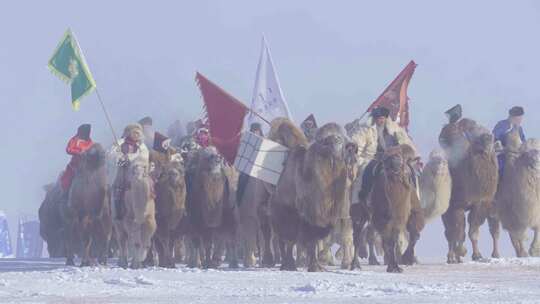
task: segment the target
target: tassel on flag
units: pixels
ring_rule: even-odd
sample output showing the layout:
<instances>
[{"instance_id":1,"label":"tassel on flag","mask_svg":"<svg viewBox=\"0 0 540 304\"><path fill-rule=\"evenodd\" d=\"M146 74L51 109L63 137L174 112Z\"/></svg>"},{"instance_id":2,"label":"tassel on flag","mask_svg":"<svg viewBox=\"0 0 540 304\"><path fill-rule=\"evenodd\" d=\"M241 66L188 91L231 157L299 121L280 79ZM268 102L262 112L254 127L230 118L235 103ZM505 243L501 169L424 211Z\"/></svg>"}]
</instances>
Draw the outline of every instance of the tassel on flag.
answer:
<instances>
[{"instance_id":1,"label":"tassel on flag","mask_svg":"<svg viewBox=\"0 0 540 304\"><path fill-rule=\"evenodd\" d=\"M417 65L414 61L411 61L399 74L382 93L370 106L367 111L368 112L377 107L384 106L390 110L390 115L393 120L397 121L399 125L407 129L410 121L409 110L409 100L407 93L408 85Z\"/></svg>"},{"instance_id":2,"label":"tassel on flag","mask_svg":"<svg viewBox=\"0 0 540 304\"><path fill-rule=\"evenodd\" d=\"M244 104L237 99L226 92L221 88L209 80L197 71L196 76L196 81L202 95L204 103L204 107L206 112L206 122L209 127L211 142L226 160L229 164L233 164L239 147L241 134L245 117L249 110Z\"/></svg>"}]
</instances>

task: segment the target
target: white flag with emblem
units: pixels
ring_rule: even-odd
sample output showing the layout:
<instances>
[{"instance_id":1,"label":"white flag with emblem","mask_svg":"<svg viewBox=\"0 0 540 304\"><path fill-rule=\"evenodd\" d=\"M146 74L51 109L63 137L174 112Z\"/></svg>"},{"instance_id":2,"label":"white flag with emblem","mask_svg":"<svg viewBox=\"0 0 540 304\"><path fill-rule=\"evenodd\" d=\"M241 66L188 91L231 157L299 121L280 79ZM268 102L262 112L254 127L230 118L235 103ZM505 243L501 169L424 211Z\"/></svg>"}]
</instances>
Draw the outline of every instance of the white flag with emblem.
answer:
<instances>
[{"instance_id":1,"label":"white flag with emblem","mask_svg":"<svg viewBox=\"0 0 540 304\"><path fill-rule=\"evenodd\" d=\"M251 105L251 109L261 116L269 122L278 117L286 117L292 119L287 104L283 95L268 46L264 37L262 38L262 48L257 70L254 90ZM247 119L248 127L253 123L260 122L266 135L269 128L268 124L264 122L261 118L251 112Z\"/></svg>"}]
</instances>

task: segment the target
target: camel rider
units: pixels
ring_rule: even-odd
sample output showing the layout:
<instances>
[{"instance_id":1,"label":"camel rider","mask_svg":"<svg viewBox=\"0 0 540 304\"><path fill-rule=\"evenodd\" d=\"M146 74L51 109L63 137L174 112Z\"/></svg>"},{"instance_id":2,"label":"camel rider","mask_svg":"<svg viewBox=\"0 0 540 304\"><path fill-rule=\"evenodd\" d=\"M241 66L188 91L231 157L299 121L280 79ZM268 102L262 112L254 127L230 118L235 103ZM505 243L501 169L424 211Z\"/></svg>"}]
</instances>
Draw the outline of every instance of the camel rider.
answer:
<instances>
[{"instance_id":1,"label":"camel rider","mask_svg":"<svg viewBox=\"0 0 540 304\"><path fill-rule=\"evenodd\" d=\"M414 150L414 154L417 154L416 149L411 139L405 130L399 126L396 122L389 118L390 111L384 107L379 107L372 110L370 120L365 124L359 126L358 130L351 135L351 140L358 145L358 150L357 157L362 177L362 183L359 195L359 199L365 202L372 188L377 165L381 159L385 152L398 145L407 144Z\"/></svg>"},{"instance_id":2,"label":"camel rider","mask_svg":"<svg viewBox=\"0 0 540 304\"><path fill-rule=\"evenodd\" d=\"M151 147L153 145L154 137L153 121L151 117L147 116L138 121L138 123L142 128L143 130L144 142L147 147Z\"/></svg>"},{"instance_id":3,"label":"camel rider","mask_svg":"<svg viewBox=\"0 0 540 304\"><path fill-rule=\"evenodd\" d=\"M116 218L121 219L125 213L124 198L124 194L129 186L127 182L127 176L130 163L137 159L141 159L145 161L149 164L149 152L147 147L144 143L143 127L139 124L130 124L124 130L123 137L114 148L113 152L117 159L117 164L119 168L114 184Z\"/></svg>"},{"instance_id":4,"label":"camel rider","mask_svg":"<svg viewBox=\"0 0 540 304\"><path fill-rule=\"evenodd\" d=\"M523 120L524 113L524 109L519 106L513 106L509 111L509 115L507 119L499 121L494 128L492 132L494 136L496 142L500 142L503 147L507 146L505 140L508 133L516 129L518 130L522 142L526 142L526 138L521 124ZM505 163L505 158L503 153L498 154L499 171L499 175L501 178L504 169Z\"/></svg>"},{"instance_id":5,"label":"camel rider","mask_svg":"<svg viewBox=\"0 0 540 304\"><path fill-rule=\"evenodd\" d=\"M72 156L72 157L61 177L61 182L62 190L66 196L71 185L72 180L79 165L80 159L80 155L90 148L93 144L93 143L90 137L91 128L91 124L83 124L78 127L76 135L70 139L66 148L66 153Z\"/></svg>"},{"instance_id":6,"label":"camel rider","mask_svg":"<svg viewBox=\"0 0 540 304\"><path fill-rule=\"evenodd\" d=\"M317 124L315 118L313 114L310 114L301 124L300 126L304 134L310 143L314 141L315 139L315 135L318 129Z\"/></svg>"},{"instance_id":7,"label":"camel rider","mask_svg":"<svg viewBox=\"0 0 540 304\"><path fill-rule=\"evenodd\" d=\"M196 142L203 148L205 148L209 146L210 144L210 137L208 129L204 126L202 126L196 131L195 138Z\"/></svg>"},{"instance_id":8,"label":"camel rider","mask_svg":"<svg viewBox=\"0 0 540 304\"><path fill-rule=\"evenodd\" d=\"M171 163L177 163L182 164L183 162L182 156L178 153L176 149L171 146L172 140L166 136L158 132L154 132L154 138L153 147L150 153L150 165L155 167L152 171L152 177L156 182L162 172L165 165Z\"/></svg>"}]
</instances>

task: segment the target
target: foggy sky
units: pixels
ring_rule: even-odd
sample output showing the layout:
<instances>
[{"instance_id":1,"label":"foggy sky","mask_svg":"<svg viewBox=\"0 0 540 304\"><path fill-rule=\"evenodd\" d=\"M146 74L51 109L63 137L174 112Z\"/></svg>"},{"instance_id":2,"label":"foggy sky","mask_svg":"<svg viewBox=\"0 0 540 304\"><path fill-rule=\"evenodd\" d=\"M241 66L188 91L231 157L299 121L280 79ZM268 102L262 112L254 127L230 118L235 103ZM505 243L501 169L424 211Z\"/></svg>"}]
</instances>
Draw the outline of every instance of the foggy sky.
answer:
<instances>
[{"instance_id":1,"label":"foggy sky","mask_svg":"<svg viewBox=\"0 0 540 304\"><path fill-rule=\"evenodd\" d=\"M161 131L175 119L186 120L200 116L202 103L193 79L195 71L199 71L245 103L250 102L262 33L267 38L286 99L296 122L313 112L320 123L335 121L343 124L357 118L412 58L419 64L409 87L411 102L411 134L424 156L437 144L437 134L445 120L442 112L457 103L463 103L465 114L491 128L497 120L505 118L508 108L515 104L524 106L527 113L524 125L527 136L538 136L539 124L534 118L540 107L538 103L538 74L540 70L539 15L540 3L532 1L361 1L28 1L4 1L0 7L0 97L4 138L0 154L3 163L0 178L4 195L0 207L9 215L12 235L16 232L15 221L19 215L37 215L37 210L44 196L43 185L53 181L70 159L65 153L65 144L80 123L93 123L93 140L109 144L112 139L94 93L83 99L80 112L72 112L68 87L48 71L46 63L66 29L71 26L77 37L118 132L128 123L149 114ZM440 219L426 228L419 245L420 256L444 256L447 250ZM501 237L504 255L513 254L505 232ZM481 241L484 255L488 255L489 239L484 235Z\"/></svg>"}]
</instances>

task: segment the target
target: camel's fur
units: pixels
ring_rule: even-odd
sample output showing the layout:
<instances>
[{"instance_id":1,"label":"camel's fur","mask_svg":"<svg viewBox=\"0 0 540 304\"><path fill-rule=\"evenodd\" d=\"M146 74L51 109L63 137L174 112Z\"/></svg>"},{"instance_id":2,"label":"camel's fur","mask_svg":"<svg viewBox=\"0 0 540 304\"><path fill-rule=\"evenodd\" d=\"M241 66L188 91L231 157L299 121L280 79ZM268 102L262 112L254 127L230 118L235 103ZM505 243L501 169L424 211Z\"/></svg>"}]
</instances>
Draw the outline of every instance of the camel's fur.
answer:
<instances>
[{"instance_id":1,"label":"camel's fur","mask_svg":"<svg viewBox=\"0 0 540 304\"><path fill-rule=\"evenodd\" d=\"M420 188L420 200L426 221L429 221L444 214L449 207L451 192L452 182L448 165L445 155L436 150L431 153L428 161L423 170L419 180Z\"/></svg>"},{"instance_id":2,"label":"camel's fur","mask_svg":"<svg viewBox=\"0 0 540 304\"><path fill-rule=\"evenodd\" d=\"M149 175L149 165L147 161L141 159L137 159L129 165L127 176L127 181L129 185L125 192L123 202L126 208L126 215L120 220L115 220L115 229L120 249L119 266L124 267L128 267L128 256L132 258L129 266L134 269L142 267L142 263L151 247L151 240L156 230L155 209L155 202L152 196L151 185L152 181Z\"/></svg>"},{"instance_id":3,"label":"camel's fur","mask_svg":"<svg viewBox=\"0 0 540 304\"><path fill-rule=\"evenodd\" d=\"M80 251L81 261L81 266L91 266L99 264L106 264L110 239L112 232L112 220L110 206L110 195L105 166L105 150L97 143L81 155L81 161L71 185L67 204L64 211L66 249L67 265L73 265L74 254Z\"/></svg>"},{"instance_id":4,"label":"camel's fur","mask_svg":"<svg viewBox=\"0 0 540 304\"><path fill-rule=\"evenodd\" d=\"M530 139L522 145L518 131L512 131L507 136L505 154L506 162L504 171L497 198L497 208L499 217L503 227L508 231L517 256L524 257L528 255L523 243L526 239L526 232L529 228L533 230L535 235L529 251L530 256L540 256L540 242L538 234L540 229L540 141L536 139Z\"/></svg>"},{"instance_id":5,"label":"camel's fur","mask_svg":"<svg viewBox=\"0 0 540 304\"><path fill-rule=\"evenodd\" d=\"M65 202L62 202L63 191L59 182L45 186L46 195L39 209L40 235L47 244L47 248L50 258L56 258L65 257L64 230L64 224L61 212L64 207Z\"/></svg>"},{"instance_id":6,"label":"camel's fur","mask_svg":"<svg viewBox=\"0 0 540 304\"><path fill-rule=\"evenodd\" d=\"M447 154L452 181L452 189L450 205L443 217L445 232L449 246L448 263L461 263L461 257L465 255L466 250L463 244L465 240L465 210L471 210L468 219L470 225L469 234L473 247L473 260L479 260L481 256L478 246L479 226L488 218L493 239L494 248L492 256L498 256L497 240L498 236L498 223L494 216L489 216L492 211L492 204L497 189L498 177L498 164L494 147L493 135L470 119L463 119L457 123L446 125L441 132L439 139L442 147ZM468 138L464 137L464 132L468 133Z\"/></svg>"},{"instance_id":7,"label":"camel's fur","mask_svg":"<svg viewBox=\"0 0 540 304\"><path fill-rule=\"evenodd\" d=\"M347 189L348 169L345 162L345 137L340 127L334 123L330 123L321 127L317 132L315 142L304 152L291 156L298 159L296 179L297 198L296 205L301 222L300 237L301 242L306 246L308 259L308 271L318 271L322 269L317 256L317 242L329 235L332 230L337 223L339 218L343 218L344 211L346 207L346 200L350 197L346 196Z\"/></svg>"},{"instance_id":8,"label":"camel's fur","mask_svg":"<svg viewBox=\"0 0 540 304\"><path fill-rule=\"evenodd\" d=\"M402 152L389 156L387 156L383 162L383 168L379 174L375 177L375 181L371 199L373 207L373 212L372 223L374 227L381 235L383 242L383 246L388 265L387 272L402 272L402 270L398 265L400 252L398 246L399 235L406 231L415 203L414 201L417 197L410 178L411 174L407 165Z\"/></svg>"},{"instance_id":9,"label":"camel's fur","mask_svg":"<svg viewBox=\"0 0 540 304\"><path fill-rule=\"evenodd\" d=\"M155 242L159 257L159 266L175 268L175 262L173 258L176 241L180 236L178 232L178 227L186 214L186 189L183 165L169 162L161 165L161 173L158 178L155 188L156 194L155 205L156 203L156 217L157 229L155 235Z\"/></svg>"},{"instance_id":10,"label":"camel's fur","mask_svg":"<svg viewBox=\"0 0 540 304\"><path fill-rule=\"evenodd\" d=\"M208 147L198 151L194 157L194 170L188 187L187 204L187 213L192 233L193 252L188 263L189 267L198 267L199 252L204 252L203 267L208 268L217 268L221 263L221 257L224 250L222 245L227 244L233 259L228 266L237 267L236 247L237 213L235 203L233 183L236 175L231 168L225 165L222 158L214 147Z\"/></svg>"}]
</instances>

